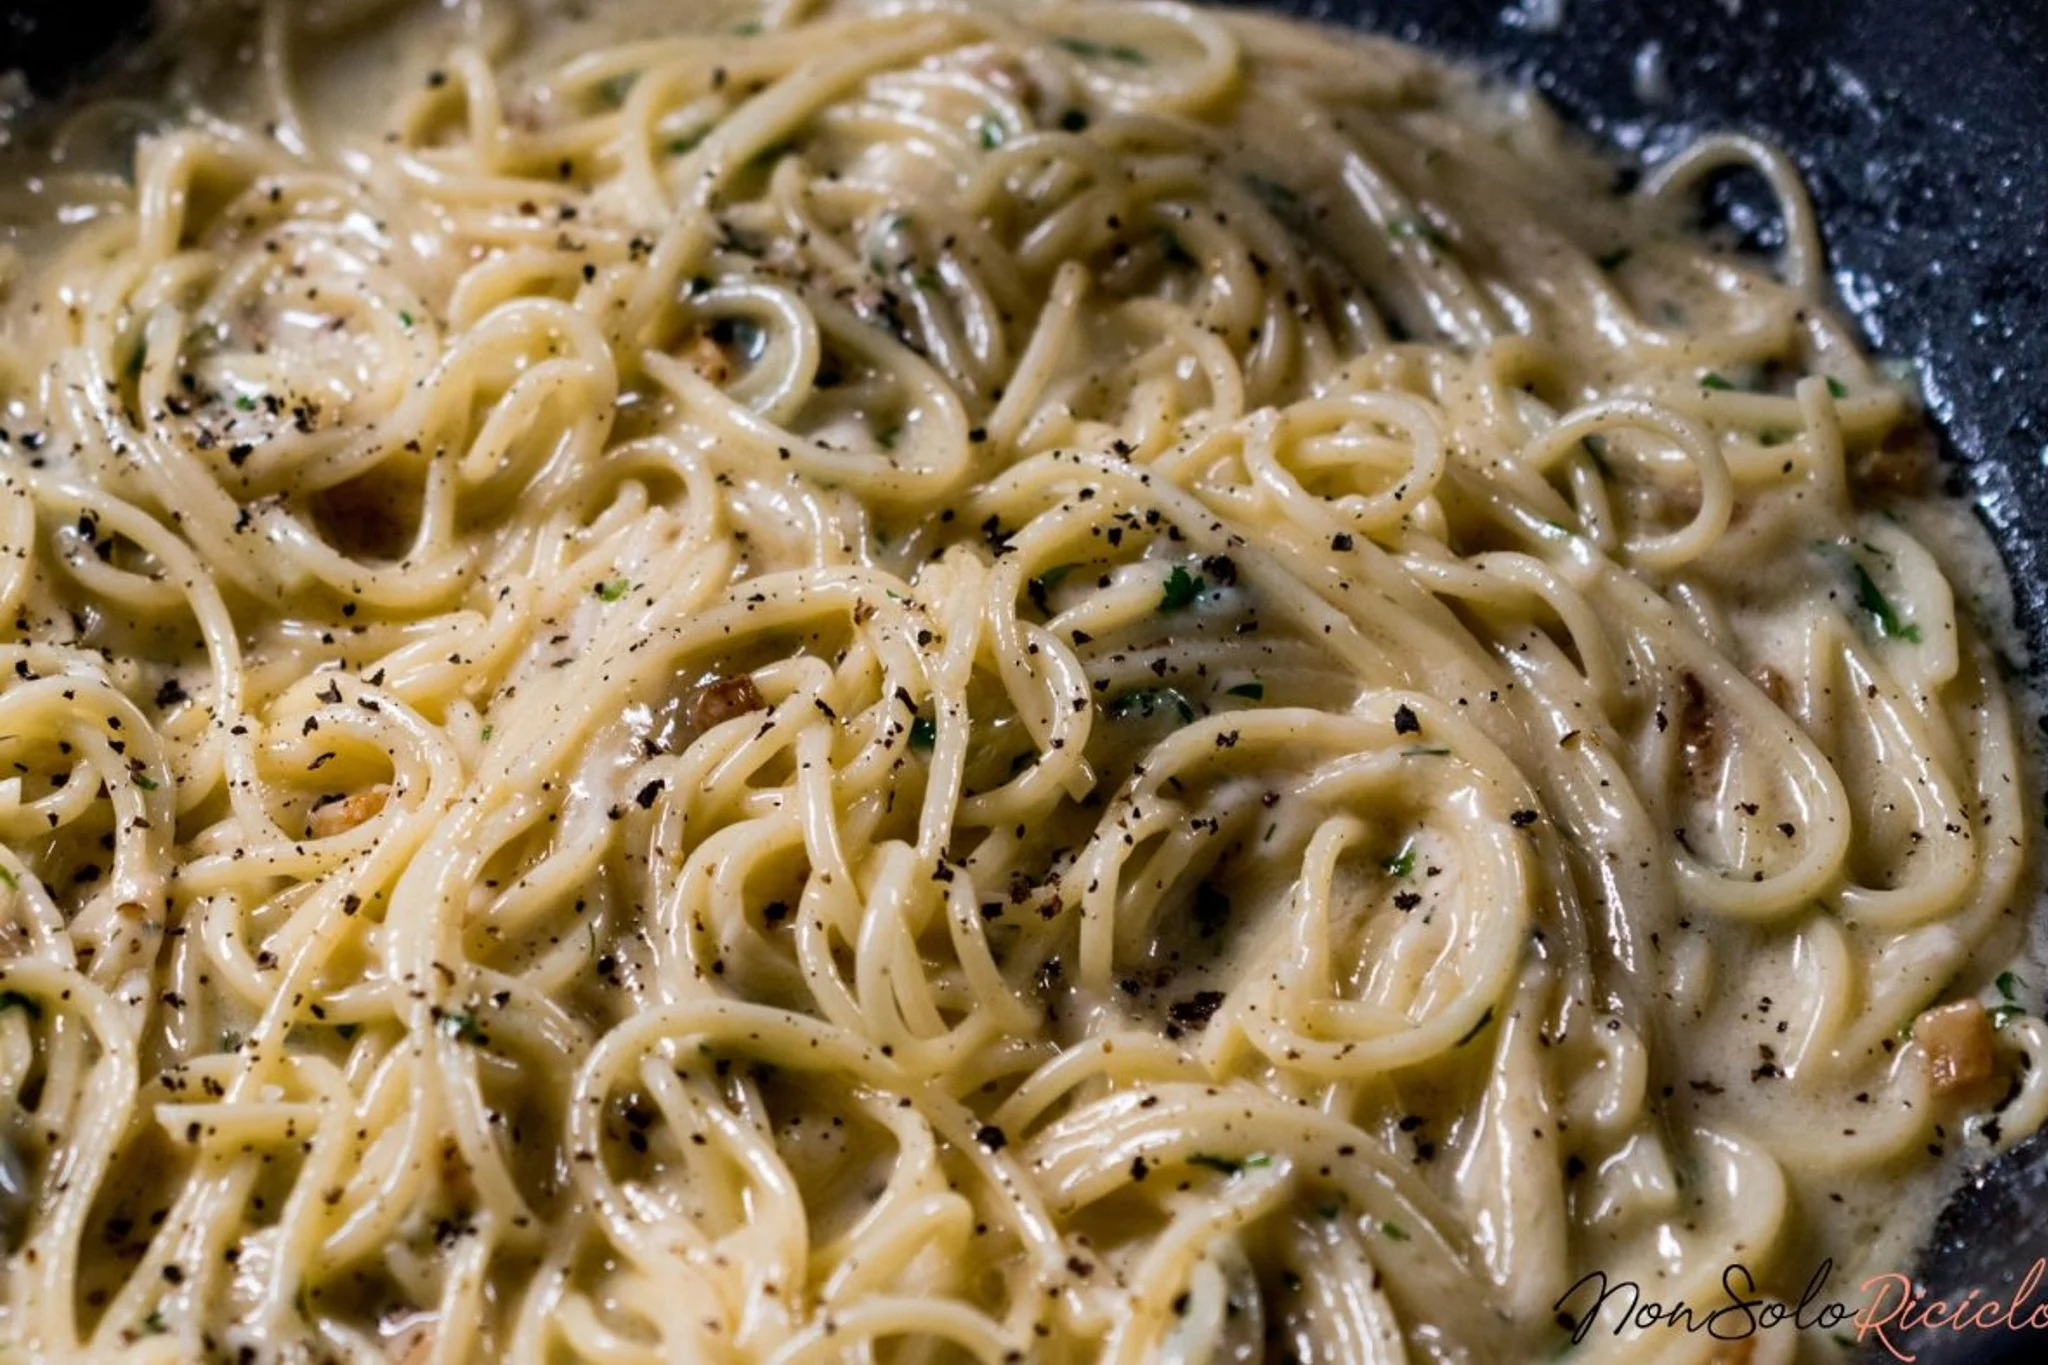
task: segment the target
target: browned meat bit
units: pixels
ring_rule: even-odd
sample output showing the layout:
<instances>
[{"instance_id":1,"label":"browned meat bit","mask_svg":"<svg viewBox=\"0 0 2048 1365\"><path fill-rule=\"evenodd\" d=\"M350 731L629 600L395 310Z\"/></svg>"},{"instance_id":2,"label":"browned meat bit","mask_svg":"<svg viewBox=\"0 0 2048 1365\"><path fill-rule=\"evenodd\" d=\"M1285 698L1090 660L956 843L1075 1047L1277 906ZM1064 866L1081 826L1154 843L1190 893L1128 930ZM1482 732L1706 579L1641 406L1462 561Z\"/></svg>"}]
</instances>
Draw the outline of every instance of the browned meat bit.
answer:
<instances>
[{"instance_id":1,"label":"browned meat bit","mask_svg":"<svg viewBox=\"0 0 2048 1365\"><path fill-rule=\"evenodd\" d=\"M682 719L685 732L690 737L700 735L722 723L764 709L767 704L750 674L720 679L694 689L685 700Z\"/></svg>"},{"instance_id":2,"label":"browned meat bit","mask_svg":"<svg viewBox=\"0 0 2048 1365\"><path fill-rule=\"evenodd\" d=\"M725 352L709 333L700 330L692 334L683 346L679 357L707 382L716 386L723 386L732 376L731 364Z\"/></svg>"},{"instance_id":3,"label":"browned meat bit","mask_svg":"<svg viewBox=\"0 0 2048 1365\"><path fill-rule=\"evenodd\" d=\"M994 46L973 50L962 64L968 75L1014 100L1027 105L1036 100L1040 92L1038 83L1017 59Z\"/></svg>"},{"instance_id":4,"label":"browned meat bit","mask_svg":"<svg viewBox=\"0 0 2048 1365\"><path fill-rule=\"evenodd\" d=\"M363 790L346 794L330 794L319 799L308 814L308 837L319 839L329 838L352 830L381 813L390 795L390 787L384 783Z\"/></svg>"},{"instance_id":5,"label":"browned meat bit","mask_svg":"<svg viewBox=\"0 0 2048 1365\"><path fill-rule=\"evenodd\" d=\"M1688 767L1696 771L1712 764L1719 758L1722 738L1719 722L1713 702L1702 683L1695 674L1688 671L1681 678L1684 700L1680 716L1680 733L1685 747Z\"/></svg>"},{"instance_id":6,"label":"browned meat bit","mask_svg":"<svg viewBox=\"0 0 2048 1365\"><path fill-rule=\"evenodd\" d=\"M1966 1090L1990 1078L1993 1073L1993 1045L1991 1020L1982 1005L1975 1000L1965 1000L1927 1010L1913 1024L1912 1037L1920 1044L1932 1089L1939 1096Z\"/></svg>"},{"instance_id":7,"label":"browned meat bit","mask_svg":"<svg viewBox=\"0 0 2048 1365\"><path fill-rule=\"evenodd\" d=\"M401 1329L388 1343L392 1360L398 1365L426 1365L432 1358L437 1340L435 1324L428 1322L416 1322Z\"/></svg>"},{"instance_id":8,"label":"browned meat bit","mask_svg":"<svg viewBox=\"0 0 2048 1365\"><path fill-rule=\"evenodd\" d=\"M1935 490L1938 456L1934 436L1924 427L1915 424L1894 428L1878 446L1856 452L1851 456L1850 467L1853 480L1860 486L1888 494L1925 495Z\"/></svg>"}]
</instances>

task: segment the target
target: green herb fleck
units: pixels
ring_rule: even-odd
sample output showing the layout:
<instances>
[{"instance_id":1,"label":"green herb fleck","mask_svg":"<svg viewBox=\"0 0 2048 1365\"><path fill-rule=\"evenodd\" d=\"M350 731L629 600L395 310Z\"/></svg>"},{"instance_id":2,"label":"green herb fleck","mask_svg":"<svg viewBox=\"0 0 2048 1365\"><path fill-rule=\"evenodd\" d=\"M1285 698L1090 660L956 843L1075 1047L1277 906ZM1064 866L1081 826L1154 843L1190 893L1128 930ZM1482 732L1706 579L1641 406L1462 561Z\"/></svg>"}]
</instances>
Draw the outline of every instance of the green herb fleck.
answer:
<instances>
[{"instance_id":1,"label":"green herb fleck","mask_svg":"<svg viewBox=\"0 0 2048 1365\"><path fill-rule=\"evenodd\" d=\"M2002 1030L2015 1018L2024 1016L2028 1011L2019 1001L2020 993L2027 988L2028 982L2010 970L2000 973L1993 983L2004 1003L1993 1008L1990 1013L1994 1027Z\"/></svg>"},{"instance_id":2,"label":"green herb fleck","mask_svg":"<svg viewBox=\"0 0 2048 1365\"><path fill-rule=\"evenodd\" d=\"M1163 612L1171 612L1183 609L1194 604L1206 589L1207 583L1202 578L1189 574L1184 567L1176 565L1172 568L1165 582L1159 610Z\"/></svg>"},{"instance_id":3,"label":"green herb fleck","mask_svg":"<svg viewBox=\"0 0 2048 1365\"><path fill-rule=\"evenodd\" d=\"M153 1308L142 1321L142 1329L145 1335L160 1335L166 1333L169 1329L160 1308Z\"/></svg>"},{"instance_id":4,"label":"green herb fleck","mask_svg":"<svg viewBox=\"0 0 2048 1365\"><path fill-rule=\"evenodd\" d=\"M1301 195L1290 186L1255 173L1249 173L1244 176L1245 185L1265 203L1268 208L1283 213L1298 209L1301 203Z\"/></svg>"},{"instance_id":5,"label":"green herb fleck","mask_svg":"<svg viewBox=\"0 0 2048 1365\"><path fill-rule=\"evenodd\" d=\"M1236 685L1227 689L1227 695L1254 701L1263 701L1265 697L1265 686L1262 681L1255 680L1250 682Z\"/></svg>"},{"instance_id":6,"label":"green herb fleck","mask_svg":"<svg viewBox=\"0 0 2048 1365\"><path fill-rule=\"evenodd\" d=\"M913 719L909 732L909 744L915 750L929 752L935 747L937 735L937 723L934 717L919 715Z\"/></svg>"},{"instance_id":7,"label":"green herb fleck","mask_svg":"<svg viewBox=\"0 0 2048 1365\"><path fill-rule=\"evenodd\" d=\"M1209 1169L1228 1176L1236 1176L1245 1164L1235 1159L1208 1153L1195 1153L1189 1157L1189 1164Z\"/></svg>"},{"instance_id":8,"label":"green herb fleck","mask_svg":"<svg viewBox=\"0 0 2048 1365\"><path fill-rule=\"evenodd\" d=\"M234 401L235 408L243 412L253 412L257 406L255 400L249 394L241 394L236 397Z\"/></svg>"},{"instance_id":9,"label":"green herb fleck","mask_svg":"<svg viewBox=\"0 0 2048 1365\"><path fill-rule=\"evenodd\" d=\"M43 1011L39 1001L21 992L10 990L0 991L0 1012L12 1009L20 1009L33 1020L41 1018Z\"/></svg>"},{"instance_id":10,"label":"green herb fleck","mask_svg":"<svg viewBox=\"0 0 2048 1365\"><path fill-rule=\"evenodd\" d=\"M1401 218L1388 223L1388 231L1393 237L1420 240L1437 249L1447 249L1450 243L1443 233L1432 224L1420 218Z\"/></svg>"},{"instance_id":11,"label":"green herb fleck","mask_svg":"<svg viewBox=\"0 0 2048 1365\"><path fill-rule=\"evenodd\" d=\"M1737 386L1727 379L1717 373L1710 372L1701 378L1700 383L1702 388L1712 391L1735 391Z\"/></svg>"},{"instance_id":12,"label":"green herb fleck","mask_svg":"<svg viewBox=\"0 0 2048 1365\"><path fill-rule=\"evenodd\" d=\"M1896 609L1861 562L1845 552L1850 573L1856 589L1858 604L1871 616L1881 638L1902 640L1918 644L1923 637L1918 626L1902 620Z\"/></svg>"},{"instance_id":13,"label":"green herb fleck","mask_svg":"<svg viewBox=\"0 0 2048 1365\"><path fill-rule=\"evenodd\" d=\"M401 310L397 316L401 324L405 329L409 330L414 326L415 322L414 316L408 311Z\"/></svg>"},{"instance_id":14,"label":"green herb fleck","mask_svg":"<svg viewBox=\"0 0 2048 1365\"><path fill-rule=\"evenodd\" d=\"M441 1030L453 1038L475 1045L488 1044L488 1036L483 1030L474 1014L467 1012L444 1012L440 1019Z\"/></svg>"},{"instance_id":15,"label":"green herb fleck","mask_svg":"<svg viewBox=\"0 0 2048 1365\"><path fill-rule=\"evenodd\" d=\"M1242 1162L1242 1166L1247 1169L1261 1169L1270 1167L1272 1163L1272 1156L1262 1153L1247 1155Z\"/></svg>"},{"instance_id":16,"label":"green herb fleck","mask_svg":"<svg viewBox=\"0 0 2048 1365\"><path fill-rule=\"evenodd\" d=\"M1759 436L1760 444L1766 448L1773 448L1787 444L1797 439L1797 433L1785 429L1773 428L1764 430Z\"/></svg>"},{"instance_id":17,"label":"green herb fleck","mask_svg":"<svg viewBox=\"0 0 2048 1365\"><path fill-rule=\"evenodd\" d=\"M159 784L146 773L137 772L133 776L134 785L146 792L153 792L159 789Z\"/></svg>"},{"instance_id":18,"label":"green herb fleck","mask_svg":"<svg viewBox=\"0 0 2048 1365\"><path fill-rule=\"evenodd\" d=\"M1410 838L1402 847L1398 853L1382 861L1382 866L1391 876L1401 879L1413 878L1416 860L1416 850L1414 840Z\"/></svg>"},{"instance_id":19,"label":"green herb fleck","mask_svg":"<svg viewBox=\"0 0 2048 1365\"><path fill-rule=\"evenodd\" d=\"M1401 1225L1390 1220L1382 1220L1380 1224L1381 1230L1388 1239L1395 1241L1404 1241L1409 1240L1409 1234Z\"/></svg>"},{"instance_id":20,"label":"green herb fleck","mask_svg":"<svg viewBox=\"0 0 2048 1365\"><path fill-rule=\"evenodd\" d=\"M487 724L482 727L480 737L486 742L490 741L494 734L495 729L494 725Z\"/></svg>"},{"instance_id":21,"label":"green herb fleck","mask_svg":"<svg viewBox=\"0 0 2048 1365\"><path fill-rule=\"evenodd\" d=\"M1121 719L1135 715L1148 719L1169 707L1176 712L1183 723L1191 723L1195 717L1193 709L1184 697L1174 688L1136 690L1123 694L1109 703L1108 713L1112 718Z\"/></svg>"},{"instance_id":22,"label":"green herb fleck","mask_svg":"<svg viewBox=\"0 0 2048 1365\"><path fill-rule=\"evenodd\" d=\"M1831 396L1838 400L1847 398L1849 393L1847 386L1835 377L1829 376L1826 380L1827 387Z\"/></svg>"},{"instance_id":23,"label":"green herb fleck","mask_svg":"<svg viewBox=\"0 0 2048 1365\"><path fill-rule=\"evenodd\" d=\"M614 603L620 601L630 590L630 583L625 579L621 578L600 583L595 590L596 595L605 603Z\"/></svg>"},{"instance_id":24,"label":"green herb fleck","mask_svg":"<svg viewBox=\"0 0 2048 1365\"><path fill-rule=\"evenodd\" d=\"M993 151L1004 145L1007 140L1007 130L1000 120L990 117L981 117L974 121L974 129L978 143L983 150Z\"/></svg>"},{"instance_id":25,"label":"green herb fleck","mask_svg":"<svg viewBox=\"0 0 2048 1365\"><path fill-rule=\"evenodd\" d=\"M0 867L0 880L9 890L19 890L18 881L10 870L4 867Z\"/></svg>"}]
</instances>

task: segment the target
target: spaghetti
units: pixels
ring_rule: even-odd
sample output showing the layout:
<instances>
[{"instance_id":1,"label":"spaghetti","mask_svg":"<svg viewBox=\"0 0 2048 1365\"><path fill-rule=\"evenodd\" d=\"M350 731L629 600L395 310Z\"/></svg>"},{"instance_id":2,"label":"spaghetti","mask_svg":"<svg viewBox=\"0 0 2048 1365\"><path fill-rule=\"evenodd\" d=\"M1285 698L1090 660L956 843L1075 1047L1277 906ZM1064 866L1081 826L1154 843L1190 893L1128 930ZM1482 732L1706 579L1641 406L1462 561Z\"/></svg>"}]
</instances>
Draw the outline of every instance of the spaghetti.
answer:
<instances>
[{"instance_id":1,"label":"spaghetti","mask_svg":"<svg viewBox=\"0 0 2048 1365\"><path fill-rule=\"evenodd\" d=\"M1164 3L773 5L678 20L662 6L296 6L188 15L155 83L60 110L7 170L0 559L0 1224L8 1249L0 1339L34 1360L1534 1360L1569 1340L1558 1304L1589 1270L1704 1302L1734 1261L1793 1298L1822 1255L1859 1267L1906 1255L1962 1166L2040 1126L2048 1037L2028 998L2028 766L1992 639L1998 577L1928 476L1916 406L1831 312L1812 213L1786 160L1745 138L1710 138L1631 186L1540 106L1401 47L1260 16ZM1750 255L1688 227L1704 180L1759 172L1783 205L1783 245ZM1709 1360L1711 1337L1607 1331L1573 1358ZM1825 1338L1773 1334L1754 1360L1832 1350Z\"/></svg>"}]
</instances>

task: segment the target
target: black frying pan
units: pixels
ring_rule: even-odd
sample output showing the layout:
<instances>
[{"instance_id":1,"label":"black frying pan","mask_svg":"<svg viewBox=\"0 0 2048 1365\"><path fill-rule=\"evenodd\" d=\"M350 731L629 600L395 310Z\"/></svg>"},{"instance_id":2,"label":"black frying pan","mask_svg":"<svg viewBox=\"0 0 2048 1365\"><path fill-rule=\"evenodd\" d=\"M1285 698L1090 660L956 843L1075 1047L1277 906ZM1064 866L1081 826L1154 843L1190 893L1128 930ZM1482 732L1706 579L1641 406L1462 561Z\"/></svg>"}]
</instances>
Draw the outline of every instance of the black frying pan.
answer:
<instances>
[{"instance_id":1,"label":"black frying pan","mask_svg":"<svg viewBox=\"0 0 2048 1365\"><path fill-rule=\"evenodd\" d=\"M2048 4L2040 0L1262 0L1276 8L1396 34L1533 81L1589 128L1649 160L1703 129L1753 130L1796 154L1812 185L1843 294L1879 351L1916 362L1955 461L1955 488L1975 496L2013 571L2036 682L2048 636L2048 211ZM1996 1163L1953 1202L1919 1270L1936 1295L2006 1297L2037 1257L2048 1257L2048 1133ZM47 92L141 27L145 0L13 0L0 15L0 69L20 65ZM2048 1360L2048 1333L1983 1332L1898 1337L1923 1365L1991 1365ZM1718 190L1714 210L1767 245L1775 224L1738 179ZM1662 45L1669 97L1650 107L1636 97L1631 65L1648 42Z\"/></svg>"}]
</instances>

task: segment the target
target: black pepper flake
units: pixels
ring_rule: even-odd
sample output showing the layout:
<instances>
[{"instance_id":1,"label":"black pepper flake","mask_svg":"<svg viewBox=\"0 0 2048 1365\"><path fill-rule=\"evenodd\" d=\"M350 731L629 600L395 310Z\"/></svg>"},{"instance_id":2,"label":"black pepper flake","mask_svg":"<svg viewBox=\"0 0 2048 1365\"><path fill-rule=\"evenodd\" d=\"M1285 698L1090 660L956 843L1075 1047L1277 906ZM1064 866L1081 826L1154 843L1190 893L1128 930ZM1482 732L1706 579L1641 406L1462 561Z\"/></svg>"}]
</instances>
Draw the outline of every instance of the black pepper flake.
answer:
<instances>
[{"instance_id":1,"label":"black pepper flake","mask_svg":"<svg viewBox=\"0 0 2048 1365\"><path fill-rule=\"evenodd\" d=\"M991 1124L985 1124L980 1127L976 1135L977 1140L983 1147L992 1152L1003 1150L1007 1144L1007 1137L1001 1128Z\"/></svg>"},{"instance_id":2,"label":"black pepper flake","mask_svg":"<svg viewBox=\"0 0 2048 1365\"><path fill-rule=\"evenodd\" d=\"M1525 828L1535 823L1538 818L1538 813L1530 808L1514 811L1510 816L1510 823L1517 828Z\"/></svg>"},{"instance_id":3,"label":"black pepper flake","mask_svg":"<svg viewBox=\"0 0 2048 1365\"><path fill-rule=\"evenodd\" d=\"M638 793L635 799L640 808L644 810L650 809L665 787L665 782L661 780L655 780L646 784Z\"/></svg>"},{"instance_id":4,"label":"black pepper flake","mask_svg":"<svg viewBox=\"0 0 2048 1365\"><path fill-rule=\"evenodd\" d=\"M1421 723L1410 706L1403 704L1398 706L1394 716L1394 724L1396 735L1412 735L1421 733Z\"/></svg>"},{"instance_id":5,"label":"black pepper flake","mask_svg":"<svg viewBox=\"0 0 2048 1365\"><path fill-rule=\"evenodd\" d=\"M1188 1027L1203 1028L1213 1017L1224 1001L1224 992L1210 990L1198 992L1174 1003L1169 1007L1169 1016L1174 1022Z\"/></svg>"}]
</instances>

